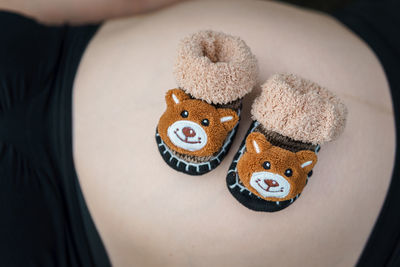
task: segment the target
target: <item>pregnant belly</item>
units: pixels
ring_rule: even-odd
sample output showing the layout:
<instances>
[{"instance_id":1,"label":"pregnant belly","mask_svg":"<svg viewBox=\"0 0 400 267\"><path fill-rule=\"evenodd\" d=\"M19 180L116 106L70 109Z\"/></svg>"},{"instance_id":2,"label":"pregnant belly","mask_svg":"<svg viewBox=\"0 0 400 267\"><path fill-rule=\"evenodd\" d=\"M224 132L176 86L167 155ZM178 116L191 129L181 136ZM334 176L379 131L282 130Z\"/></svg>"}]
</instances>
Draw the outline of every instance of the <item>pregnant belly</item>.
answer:
<instances>
[{"instance_id":1,"label":"pregnant belly","mask_svg":"<svg viewBox=\"0 0 400 267\"><path fill-rule=\"evenodd\" d=\"M393 119L388 88L381 66L369 48L345 28L327 16L272 2L234 1L199 1L185 3L147 15L111 21L104 24L90 44L81 63L74 87L74 155L77 172L87 204L114 266L350 266L355 264L377 217L388 187L394 158L394 136ZM301 198L288 208L278 213L256 213L241 206L229 193L225 184L226 173L251 121L249 110L253 100L260 92L258 87L244 99L241 125L230 153L218 168L202 177L191 177L173 170L165 164L159 154L154 139L155 129L159 118L165 109L164 98L166 90L177 87L171 72L178 41L184 36L201 29L219 30L242 37L258 58L260 69L260 82L265 81L272 73L291 72L315 81L331 90L344 100L349 110L348 125L340 140L325 145L319 154L319 162Z\"/></svg>"}]
</instances>

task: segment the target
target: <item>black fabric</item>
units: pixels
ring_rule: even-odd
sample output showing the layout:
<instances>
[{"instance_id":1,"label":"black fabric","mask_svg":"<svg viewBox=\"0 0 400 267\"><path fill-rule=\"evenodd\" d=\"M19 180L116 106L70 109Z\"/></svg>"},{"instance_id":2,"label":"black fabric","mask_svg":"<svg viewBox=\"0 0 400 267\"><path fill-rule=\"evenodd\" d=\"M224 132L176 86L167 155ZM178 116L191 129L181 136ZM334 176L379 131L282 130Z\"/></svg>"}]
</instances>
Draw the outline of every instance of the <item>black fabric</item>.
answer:
<instances>
[{"instance_id":1,"label":"black fabric","mask_svg":"<svg viewBox=\"0 0 400 267\"><path fill-rule=\"evenodd\" d=\"M358 1L344 9L336 12L333 15L363 39L372 49L380 60L386 74L391 90L396 126L396 148L395 165L389 190L377 221L368 241L358 262L358 266L365 266L378 267L382 266L395 267L400 266L400 175L399 171L400 163L399 145L400 125L400 18L399 14L400 10L400 1L396 0L365 0Z\"/></svg>"},{"instance_id":2,"label":"black fabric","mask_svg":"<svg viewBox=\"0 0 400 267\"><path fill-rule=\"evenodd\" d=\"M72 154L72 129L71 112L73 82L82 53L97 29L97 25L74 27L67 26L49 27L37 24L33 20L8 12L0 12L0 173L0 267L14 266L110 266L109 260L83 199L74 168Z\"/></svg>"}]
</instances>

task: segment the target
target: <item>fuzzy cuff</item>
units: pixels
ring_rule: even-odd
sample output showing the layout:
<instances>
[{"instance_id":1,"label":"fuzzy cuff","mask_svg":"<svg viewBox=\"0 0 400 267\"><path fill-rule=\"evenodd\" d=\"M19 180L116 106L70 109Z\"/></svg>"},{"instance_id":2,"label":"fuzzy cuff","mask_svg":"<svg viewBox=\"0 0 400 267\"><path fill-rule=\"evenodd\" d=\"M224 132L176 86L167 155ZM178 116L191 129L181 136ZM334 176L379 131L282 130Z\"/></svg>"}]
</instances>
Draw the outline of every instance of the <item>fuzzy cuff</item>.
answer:
<instances>
[{"instance_id":1,"label":"fuzzy cuff","mask_svg":"<svg viewBox=\"0 0 400 267\"><path fill-rule=\"evenodd\" d=\"M200 99L213 104L226 104L239 99L243 97L253 89L257 82L258 74L258 67L257 60L243 40L239 38L221 32L207 31L201 31L184 38L181 42L178 49L178 56L174 68L174 75L178 85L180 87L195 98Z\"/></svg>"},{"instance_id":2,"label":"fuzzy cuff","mask_svg":"<svg viewBox=\"0 0 400 267\"><path fill-rule=\"evenodd\" d=\"M336 139L342 132L345 126L347 114L347 109L340 99L331 92L315 83L292 74L275 74L262 85L262 93L254 102L251 112L254 119L260 122L266 130L274 131L280 134L291 138L298 141L315 144L319 144Z\"/></svg>"}]
</instances>

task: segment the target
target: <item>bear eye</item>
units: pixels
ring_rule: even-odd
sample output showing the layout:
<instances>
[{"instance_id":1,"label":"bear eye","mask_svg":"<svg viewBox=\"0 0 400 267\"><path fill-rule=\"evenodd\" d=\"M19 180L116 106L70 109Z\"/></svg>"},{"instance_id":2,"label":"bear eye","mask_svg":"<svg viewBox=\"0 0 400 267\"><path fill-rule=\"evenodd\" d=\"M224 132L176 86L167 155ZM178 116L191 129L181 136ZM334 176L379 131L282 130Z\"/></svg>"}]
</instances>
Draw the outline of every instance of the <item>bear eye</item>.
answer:
<instances>
[{"instance_id":1,"label":"bear eye","mask_svg":"<svg viewBox=\"0 0 400 267\"><path fill-rule=\"evenodd\" d=\"M207 119L203 119L201 122L202 125L205 126L209 126L209 120Z\"/></svg>"},{"instance_id":2,"label":"bear eye","mask_svg":"<svg viewBox=\"0 0 400 267\"><path fill-rule=\"evenodd\" d=\"M187 118L189 114L188 111L184 110L183 110L180 115L182 116L180 117Z\"/></svg>"},{"instance_id":3,"label":"bear eye","mask_svg":"<svg viewBox=\"0 0 400 267\"><path fill-rule=\"evenodd\" d=\"M291 177L293 173L291 169L290 168L285 171L285 175L288 177Z\"/></svg>"},{"instance_id":4,"label":"bear eye","mask_svg":"<svg viewBox=\"0 0 400 267\"><path fill-rule=\"evenodd\" d=\"M268 169L267 170L271 168L271 166L270 162L266 161L262 164L262 165L264 169Z\"/></svg>"}]
</instances>

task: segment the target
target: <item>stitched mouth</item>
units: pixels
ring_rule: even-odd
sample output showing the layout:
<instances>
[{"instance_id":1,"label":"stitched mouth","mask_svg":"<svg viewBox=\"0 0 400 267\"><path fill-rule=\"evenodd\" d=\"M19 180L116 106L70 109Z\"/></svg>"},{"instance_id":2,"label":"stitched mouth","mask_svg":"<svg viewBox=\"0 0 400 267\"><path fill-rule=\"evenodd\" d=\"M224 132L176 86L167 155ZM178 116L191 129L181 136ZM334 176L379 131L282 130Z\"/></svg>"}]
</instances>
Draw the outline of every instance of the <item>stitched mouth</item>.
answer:
<instances>
[{"instance_id":1,"label":"stitched mouth","mask_svg":"<svg viewBox=\"0 0 400 267\"><path fill-rule=\"evenodd\" d=\"M177 129L176 131L175 129L174 133L178 138L180 140L183 142L190 144L197 144L201 143L201 139L202 138L198 137L198 141L190 141L189 142L188 137L183 138L179 136Z\"/></svg>"},{"instance_id":2,"label":"stitched mouth","mask_svg":"<svg viewBox=\"0 0 400 267\"><path fill-rule=\"evenodd\" d=\"M258 179L257 178L256 182L260 188L267 192L272 193L278 193L283 192L283 188L281 186L281 189L277 191L271 191L270 188L272 187L268 186L266 189L260 184L260 180Z\"/></svg>"}]
</instances>

